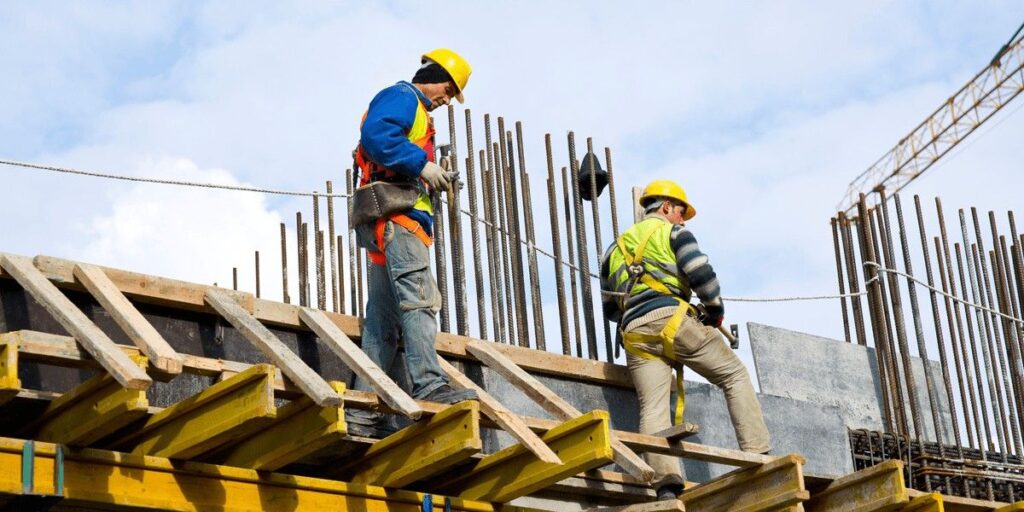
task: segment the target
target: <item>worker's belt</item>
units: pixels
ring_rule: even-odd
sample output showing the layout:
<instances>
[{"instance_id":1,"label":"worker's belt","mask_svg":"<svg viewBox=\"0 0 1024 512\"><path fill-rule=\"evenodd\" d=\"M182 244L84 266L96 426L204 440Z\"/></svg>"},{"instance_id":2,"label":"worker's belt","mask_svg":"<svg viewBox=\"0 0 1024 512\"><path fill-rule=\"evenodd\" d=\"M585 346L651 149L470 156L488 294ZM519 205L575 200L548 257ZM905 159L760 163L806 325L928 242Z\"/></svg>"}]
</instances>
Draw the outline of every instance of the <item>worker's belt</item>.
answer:
<instances>
[{"instance_id":1,"label":"worker's belt","mask_svg":"<svg viewBox=\"0 0 1024 512\"><path fill-rule=\"evenodd\" d=\"M386 261L385 252L385 243L384 238L386 225L388 221L392 222L404 228L414 235L429 248L433 242L432 236L428 235L419 223L415 220L403 214L395 214L385 218L378 219L375 230L375 235L377 247L380 251L368 251L369 257L372 263L379 265L384 265Z\"/></svg>"},{"instance_id":2,"label":"worker's belt","mask_svg":"<svg viewBox=\"0 0 1024 512\"><path fill-rule=\"evenodd\" d=\"M353 194L352 201L352 214L349 222L353 227L383 219L387 219L391 215L409 210L415 206L420 194L420 187L414 182L396 182L374 181L357 188Z\"/></svg>"},{"instance_id":3,"label":"worker's belt","mask_svg":"<svg viewBox=\"0 0 1024 512\"><path fill-rule=\"evenodd\" d=\"M683 376L683 366L675 358L675 339L685 316L697 317L696 310L690 303L680 300L679 305L666 324L658 334L647 334L628 332L621 332L624 347L628 353L641 358L650 360L661 359L676 370L676 389L677 395L676 410L673 420L675 425L682 424L685 405L685 394ZM659 343L663 346L661 355L649 352L640 347L640 344Z\"/></svg>"}]
</instances>

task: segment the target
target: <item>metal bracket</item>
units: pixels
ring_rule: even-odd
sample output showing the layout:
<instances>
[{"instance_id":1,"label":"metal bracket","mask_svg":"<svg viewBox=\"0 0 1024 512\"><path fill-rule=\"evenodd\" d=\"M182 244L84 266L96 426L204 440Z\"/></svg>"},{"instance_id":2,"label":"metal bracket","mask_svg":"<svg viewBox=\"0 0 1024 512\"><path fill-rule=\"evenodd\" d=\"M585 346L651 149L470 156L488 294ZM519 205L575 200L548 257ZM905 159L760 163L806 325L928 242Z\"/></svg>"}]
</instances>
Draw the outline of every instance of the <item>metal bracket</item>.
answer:
<instances>
[{"instance_id":1,"label":"metal bracket","mask_svg":"<svg viewBox=\"0 0 1024 512\"><path fill-rule=\"evenodd\" d=\"M56 445L54 460L54 485L55 495L42 494L36 493L34 476L35 464L35 441L25 441L22 452L22 495L8 502L6 506L0 510L6 511L31 512L43 512L48 511L64 499L64 450L62 445Z\"/></svg>"}]
</instances>

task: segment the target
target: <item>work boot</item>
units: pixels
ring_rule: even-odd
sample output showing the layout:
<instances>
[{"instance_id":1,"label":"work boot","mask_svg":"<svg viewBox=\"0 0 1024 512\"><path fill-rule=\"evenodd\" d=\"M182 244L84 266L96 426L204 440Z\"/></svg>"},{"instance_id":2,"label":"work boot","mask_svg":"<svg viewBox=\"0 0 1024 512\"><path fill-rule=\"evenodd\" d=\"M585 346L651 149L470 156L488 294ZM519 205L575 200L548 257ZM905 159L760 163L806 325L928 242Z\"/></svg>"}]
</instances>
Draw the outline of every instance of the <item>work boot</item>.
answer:
<instances>
[{"instance_id":1,"label":"work boot","mask_svg":"<svg viewBox=\"0 0 1024 512\"><path fill-rule=\"evenodd\" d=\"M346 422L347 432L349 436L370 438L375 439L382 439L389 436L398 430L384 417L378 414L368 418L347 413L345 418Z\"/></svg>"},{"instance_id":2,"label":"work boot","mask_svg":"<svg viewBox=\"0 0 1024 512\"><path fill-rule=\"evenodd\" d=\"M454 404L468 400L479 400L475 391L471 389L461 389L457 390L448 384L443 384L425 395L416 399L446 404Z\"/></svg>"},{"instance_id":3,"label":"work boot","mask_svg":"<svg viewBox=\"0 0 1024 512\"><path fill-rule=\"evenodd\" d=\"M667 484L659 487L656 492L657 498L658 501L673 500L678 499L682 494L684 490L683 485L677 484Z\"/></svg>"}]
</instances>

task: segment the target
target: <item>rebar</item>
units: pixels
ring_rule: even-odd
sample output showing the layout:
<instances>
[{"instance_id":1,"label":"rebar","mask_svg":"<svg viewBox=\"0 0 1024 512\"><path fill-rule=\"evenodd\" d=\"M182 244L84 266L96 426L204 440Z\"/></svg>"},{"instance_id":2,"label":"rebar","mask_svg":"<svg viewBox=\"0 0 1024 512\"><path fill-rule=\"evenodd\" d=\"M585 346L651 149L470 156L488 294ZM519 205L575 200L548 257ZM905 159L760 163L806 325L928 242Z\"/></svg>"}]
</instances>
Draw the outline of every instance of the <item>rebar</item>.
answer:
<instances>
[{"instance_id":1,"label":"rebar","mask_svg":"<svg viewBox=\"0 0 1024 512\"><path fill-rule=\"evenodd\" d=\"M846 261L847 271L847 275L849 282L849 289L851 294L860 294L860 288L854 247L850 230L850 222L847 218L845 212L838 212L838 226L841 232ZM851 298L851 302L855 331L859 345L863 346L867 346L866 334L864 324L862 307L859 295Z\"/></svg>"},{"instance_id":2,"label":"rebar","mask_svg":"<svg viewBox=\"0 0 1024 512\"><path fill-rule=\"evenodd\" d=\"M575 257L573 249L573 241L574 237L572 216L573 208L570 199L570 187L568 181L568 172L566 167L561 167L564 210L565 212L566 238L568 260L571 267L575 267ZM571 289L573 312L573 322L576 345L576 351L577 357L583 358L584 356L580 324L580 314L579 295L576 274L576 270L568 272Z\"/></svg>"},{"instance_id":3,"label":"rebar","mask_svg":"<svg viewBox=\"0 0 1024 512\"><path fill-rule=\"evenodd\" d=\"M503 168L505 190L508 195L506 202L509 234L513 269L513 279L515 286L515 300L514 304L518 327L518 345L524 347L529 347L529 322L527 308L525 270L522 257L521 230L519 219L519 193L515 168L515 161L512 134L504 129L504 119L499 116L497 120L498 131L502 134L500 141L500 148L503 158Z\"/></svg>"},{"instance_id":4,"label":"rebar","mask_svg":"<svg viewBox=\"0 0 1024 512\"><path fill-rule=\"evenodd\" d=\"M344 272L345 264L343 238L341 235L336 235L336 244L339 249L337 252L337 261L336 261L338 272L337 277L337 281L339 292L338 296L339 304L338 302L337 312L344 314L346 305Z\"/></svg>"},{"instance_id":5,"label":"rebar","mask_svg":"<svg viewBox=\"0 0 1024 512\"><path fill-rule=\"evenodd\" d=\"M532 199L529 175L526 169L523 141L522 123L517 121L515 125L516 131L516 142L519 161L520 176L523 192L523 201L524 207L523 214L526 226L527 244L527 250L533 314L533 323L535 327L535 347L539 350L546 350L546 337L544 331L544 324L539 272L537 258Z\"/></svg>"},{"instance_id":6,"label":"rebar","mask_svg":"<svg viewBox=\"0 0 1024 512\"><path fill-rule=\"evenodd\" d=\"M349 276L351 281L350 291L351 303L351 314L358 317L361 306L361 298L360 293L361 281L357 271L358 266L357 261L360 252L358 248L354 227L351 222L352 214L352 203L351 198L354 186L353 173L351 169L346 169L346 189L347 195L345 199L348 223Z\"/></svg>"},{"instance_id":7,"label":"rebar","mask_svg":"<svg viewBox=\"0 0 1024 512\"><path fill-rule=\"evenodd\" d=\"M287 232L285 223L283 221L280 225L281 255L282 290L282 300L286 305L291 303L289 294L287 256Z\"/></svg>"},{"instance_id":8,"label":"rebar","mask_svg":"<svg viewBox=\"0 0 1024 512\"><path fill-rule=\"evenodd\" d=\"M259 251L255 251L255 298L261 298L261 293L260 270L260 258Z\"/></svg>"},{"instance_id":9,"label":"rebar","mask_svg":"<svg viewBox=\"0 0 1024 512\"><path fill-rule=\"evenodd\" d=\"M1009 433L1005 420L1008 416L1006 412L998 361L995 352L995 348L992 341L993 337L988 315L978 308L978 313L981 317L978 328L984 332L983 339L986 343L982 346L987 348L985 357L989 377L994 384L990 394L993 399L993 417L995 421L999 444L999 450L1004 457L1010 446ZM981 300L977 302L982 308L988 307L985 298L985 290L981 270L981 261L977 244L971 244L971 255L976 272L975 276L979 283L980 295Z\"/></svg>"},{"instance_id":10,"label":"rebar","mask_svg":"<svg viewBox=\"0 0 1024 512\"><path fill-rule=\"evenodd\" d=\"M343 307L339 302L338 248L336 242L333 187L332 181L326 181L328 220L329 253L331 264L331 289L332 311L340 313Z\"/></svg>"},{"instance_id":11,"label":"rebar","mask_svg":"<svg viewBox=\"0 0 1024 512\"><path fill-rule=\"evenodd\" d=\"M1012 388L1012 393L1008 390L1008 402L1010 407L1016 411L1014 426L1014 439L1018 455L1022 454L1020 434L1024 430L1021 398L1024 394L1022 383L1022 373L1020 369L1021 355L1018 349L1018 340L1016 327L1008 319L1000 318L1005 343L1004 347L1007 357L1007 372ZM994 250L991 252L994 272L994 286L999 305L1000 312L1007 315L1016 317L1016 302L1015 298L1011 301L1012 294L1009 288L1008 275L1009 267L1004 237L997 235L996 231L994 213L990 211L990 220L992 224L993 236L1000 238L994 241Z\"/></svg>"},{"instance_id":12,"label":"rebar","mask_svg":"<svg viewBox=\"0 0 1024 512\"><path fill-rule=\"evenodd\" d=\"M490 202L487 213L490 217L489 231L493 240L493 247L489 245L489 257L495 273L491 281L492 290L497 285L494 306L494 320L498 341L502 343L512 343L510 312L505 291L508 290L505 265L507 252L504 236L500 228L503 223L500 215L503 211L500 201L500 180L497 176L498 157L496 145L492 143L490 114L485 112L484 117L485 152L487 169L485 186Z\"/></svg>"},{"instance_id":13,"label":"rebar","mask_svg":"<svg viewBox=\"0 0 1024 512\"><path fill-rule=\"evenodd\" d=\"M589 256L586 248L587 244L585 221L583 213L579 183L579 166L576 157L574 132L570 131L568 135L568 145L571 179L573 194L573 205L575 212L577 245L582 291L582 303L590 359L597 360L598 358L593 306L593 298L590 273Z\"/></svg>"},{"instance_id":14,"label":"rebar","mask_svg":"<svg viewBox=\"0 0 1024 512\"><path fill-rule=\"evenodd\" d=\"M882 300L881 308L883 323L881 327L884 331L886 342L884 346L886 357L886 367L889 373L890 383L894 386L895 394L899 399L893 401L901 434L906 437L910 436L909 422L907 412L908 402L905 398L903 391L903 384L900 378L901 373L900 358L897 352L896 338L893 327L893 320L894 314L891 310L886 280L879 276L879 289ZM881 208L876 207L871 219L872 225L872 233L877 234L871 241L874 252L879 257L883 254L880 242L884 232L878 227L884 224Z\"/></svg>"},{"instance_id":15,"label":"rebar","mask_svg":"<svg viewBox=\"0 0 1024 512\"><path fill-rule=\"evenodd\" d=\"M548 195L550 220L554 261L556 300L558 307L562 349L563 355L571 355L571 342L569 332L567 306L564 285L564 277L560 234L559 229L557 196L553 161L551 135L545 133L545 145L548 175L547 180Z\"/></svg>"},{"instance_id":16,"label":"rebar","mask_svg":"<svg viewBox=\"0 0 1024 512\"><path fill-rule=\"evenodd\" d=\"M484 288L484 277L480 258L481 248L478 224L478 204L477 199L476 172L474 156L471 109L465 109L466 135L466 175L469 199L470 225L474 274L474 286L477 302L479 339L488 339L487 320L487 303ZM481 170L483 170L483 156L481 152Z\"/></svg>"},{"instance_id":17,"label":"rebar","mask_svg":"<svg viewBox=\"0 0 1024 512\"><path fill-rule=\"evenodd\" d=\"M986 374L982 372L982 367L986 362L980 357L974 324L971 314L971 308L964 306L964 315L971 349L969 353L972 357L974 372L977 377L976 384L978 392L978 399L979 409L981 413L985 436L984 443L987 443L981 451L983 455L991 450L995 450L995 437L992 432L992 428L986 404L985 387L983 379L987 380ZM968 291L967 282L969 270L965 269L963 252L960 243L956 241L954 248L960 280L960 284L964 300L968 299ZM993 398L989 396L989 402Z\"/></svg>"},{"instance_id":18,"label":"rebar","mask_svg":"<svg viewBox=\"0 0 1024 512\"><path fill-rule=\"evenodd\" d=\"M588 155L593 155L589 160L589 184L591 201L592 219L595 237L595 254L599 255L603 254L604 250L602 239L598 200L595 162L597 161L597 157L593 152L593 141L591 137L587 137L587 147ZM608 319L602 315L602 324L604 329L605 339L606 359L610 362L614 362L614 353L610 327Z\"/></svg>"},{"instance_id":19,"label":"rebar","mask_svg":"<svg viewBox=\"0 0 1024 512\"><path fill-rule=\"evenodd\" d=\"M296 212L296 224L297 252L298 288L299 304L304 307L307 306L305 290L305 280L304 243L302 225L303 227L301 212Z\"/></svg>"},{"instance_id":20,"label":"rebar","mask_svg":"<svg viewBox=\"0 0 1024 512\"><path fill-rule=\"evenodd\" d=\"M834 217L830 219L830 223L832 230L837 275L839 294L841 295L840 301L844 333L844 338L847 343L851 343L850 324L848 310L845 295L846 292L843 275L843 269L840 244L839 239L838 220Z\"/></svg>"},{"instance_id":21,"label":"rebar","mask_svg":"<svg viewBox=\"0 0 1024 512\"><path fill-rule=\"evenodd\" d=\"M232 273L233 290L238 290L238 271L237 267L233 267L232 269Z\"/></svg>"},{"instance_id":22,"label":"rebar","mask_svg":"<svg viewBox=\"0 0 1024 512\"><path fill-rule=\"evenodd\" d=\"M611 149L605 146L606 167L609 192L613 239L618 240L620 233L618 219L616 196L613 171L612 166ZM615 343L615 359L619 358L621 354L621 343Z\"/></svg>"},{"instance_id":23,"label":"rebar","mask_svg":"<svg viewBox=\"0 0 1024 512\"><path fill-rule=\"evenodd\" d=\"M501 247L502 256L501 261L504 288L505 292L504 298L506 319L506 343L519 345L517 318L515 305L515 296L512 259L512 253L515 249L511 241L506 205L508 201L505 184L504 172L505 158L501 153L498 143L493 143L494 169L492 174L495 181L497 200L497 213L496 222L500 223Z\"/></svg>"},{"instance_id":24,"label":"rebar","mask_svg":"<svg viewBox=\"0 0 1024 512\"><path fill-rule=\"evenodd\" d=\"M313 197L313 221L314 247L316 262L315 274L316 278L317 304L318 309L322 310L326 310L326 287L323 236L320 227L319 194L314 192Z\"/></svg>"},{"instance_id":25,"label":"rebar","mask_svg":"<svg viewBox=\"0 0 1024 512\"><path fill-rule=\"evenodd\" d=\"M978 418L976 410L972 410L976 405L973 390L971 390L971 401L968 401L967 392L969 385L969 377L965 376L964 365L961 359L953 313L950 296L943 296L949 332L954 363L957 374L957 386L960 396L960 402L964 412L964 429L967 436L967 447L976 447L974 436L974 427L971 422L971 416L968 411L973 412L974 418ZM946 266L943 259L943 248L939 237L934 237L940 285L944 294L951 294L949 283L946 276Z\"/></svg>"},{"instance_id":26,"label":"rebar","mask_svg":"<svg viewBox=\"0 0 1024 512\"><path fill-rule=\"evenodd\" d=\"M461 192L459 183L452 183L447 193L449 204L449 235L451 250L451 257L453 269L452 276L457 333L464 336L468 334L468 317L466 299L466 278L463 239L462 235ZM457 176L459 161L457 146L457 137L454 106L449 104L447 109L449 130L450 160L451 169Z\"/></svg>"},{"instance_id":27,"label":"rebar","mask_svg":"<svg viewBox=\"0 0 1024 512\"><path fill-rule=\"evenodd\" d=\"M505 315L501 311L504 299L499 261L501 256L495 217L495 206L493 196L493 174L488 168L486 163L482 161L481 166L483 170L482 174L483 178L482 182L485 218L488 223L485 230L488 254L489 287L491 294L491 301L493 309L492 322L495 335L495 341L505 343L504 322ZM481 151L481 159L485 159L485 152Z\"/></svg>"},{"instance_id":28,"label":"rebar","mask_svg":"<svg viewBox=\"0 0 1024 512\"><path fill-rule=\"evenodd\" d=\"M447 271L446 238L444 221L446 205L441 200L442 195L434 190L433 195L433 227L435 258L435 272L437 285L441 300L441 307L437 314L440 325L440 330L444 332L451 332L449 322L449 309L447 281Z\"/></svg>"},{"instance_id":29,"label":"rebar","mask_svg":"<svg viewBox=\"0 0 1024 512\"><path fill-rule=\"evenodd\" d=\"M301 227L301 232L303 248L303 273L304 271L303 282L305 283L305 287L302 292L304 294L305 306L312 307L311 294L312 285L310 281L309 262L310 257L309 248L309 226L308 222L304 222Z\"/></svg>"}]
</instances>

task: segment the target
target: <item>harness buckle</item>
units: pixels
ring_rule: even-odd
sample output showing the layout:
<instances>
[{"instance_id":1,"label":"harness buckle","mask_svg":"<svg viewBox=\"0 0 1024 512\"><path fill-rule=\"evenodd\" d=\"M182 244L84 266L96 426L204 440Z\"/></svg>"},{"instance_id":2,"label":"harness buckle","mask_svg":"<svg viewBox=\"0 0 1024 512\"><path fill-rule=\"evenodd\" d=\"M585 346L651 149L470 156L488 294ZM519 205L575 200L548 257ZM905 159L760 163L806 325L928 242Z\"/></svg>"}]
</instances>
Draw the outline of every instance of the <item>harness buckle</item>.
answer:
<instances>
[{"instance_id":1,"label":"harness buckle","mask_svg":"<svg viewBox=\"0 0 1024 512\"><path fill-rule=\"evenodd\" d=\"M646 271L642 263L631 265L626 268L631 278L638 278L642 276Z\"/></svg>"}]
</instances>

